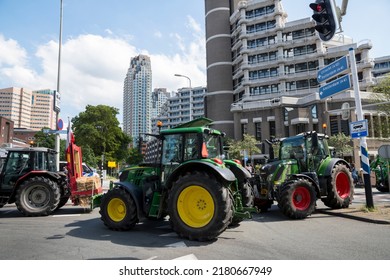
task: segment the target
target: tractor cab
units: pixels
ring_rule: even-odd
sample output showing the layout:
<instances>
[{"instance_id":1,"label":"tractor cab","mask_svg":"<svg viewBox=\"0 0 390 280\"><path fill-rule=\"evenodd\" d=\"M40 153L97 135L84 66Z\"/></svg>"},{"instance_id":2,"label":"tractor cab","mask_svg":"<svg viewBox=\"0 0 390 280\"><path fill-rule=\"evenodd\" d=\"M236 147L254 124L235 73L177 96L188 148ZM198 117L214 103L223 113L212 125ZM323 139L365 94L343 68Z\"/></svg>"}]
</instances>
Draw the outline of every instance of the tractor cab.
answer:
<instances>
[{"instance_id":1,"label":"tractor cab","mask_svg":"<svg viewBox=\"0 0 390 280\"><path fill-rule=\"evenodd\" d=\"M315 172L319 167L321 161L330 155L329 148L326 140L325 135L314 132L307 132L298 135L281 140L279 154L280 160L287 160L291 159L296 160L299 168L299 172Z\"/></svg>"}]
</instances>

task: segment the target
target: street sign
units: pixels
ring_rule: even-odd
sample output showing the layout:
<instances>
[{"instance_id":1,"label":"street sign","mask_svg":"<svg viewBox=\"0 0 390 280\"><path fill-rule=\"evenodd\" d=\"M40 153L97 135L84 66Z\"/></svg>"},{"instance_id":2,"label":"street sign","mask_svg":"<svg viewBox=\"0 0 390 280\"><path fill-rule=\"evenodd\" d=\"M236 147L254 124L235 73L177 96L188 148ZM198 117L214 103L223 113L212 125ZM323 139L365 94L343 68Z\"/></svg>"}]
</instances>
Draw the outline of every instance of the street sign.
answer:
<instances>
[{"instance_id":1,"label":"street sign","mask_svg":"<svg viewBox=\"0 0 390 280\"><path fill-rule=\"evenodd\" d=\"M324 99L330 96L348 89L351 87L351 83L349 74L347 74L325 85L320 87L319 91L319 95L320 99Z\"/></svg>"},{"instance_id":2,"label":"street sign","mask_svg":"<svg viewBox=\"0 0 390 280\"><path fill-rule=\"evenodd\" d=\"M350 123L350 127L351 137L354 138L367 137L368 135L368 122L366 119L364 120L353 122Z\"/></svg>"},{"instance_id":3,"label":"street sign","mask_svg":"<svg viewBox=\"0 0 390 280\"><path fill-rule=\"evenodd\" d=\"M318 71L317 78L318 82L320 82L320 83L329 79L349 69L348 64L347 56L345 56L341 58L326 66Z\"/></svg>"},{"instance_id":4,"label":"street sign","mask_svg":"<svg viewBox=\"0 0 390 280\"><path fill-rule=\"evenodd\" d=\"M62 119L59 119L57 123L57 128L58 130L62 130L63 128L63 123Z\"/></svg>"}]
</instances>

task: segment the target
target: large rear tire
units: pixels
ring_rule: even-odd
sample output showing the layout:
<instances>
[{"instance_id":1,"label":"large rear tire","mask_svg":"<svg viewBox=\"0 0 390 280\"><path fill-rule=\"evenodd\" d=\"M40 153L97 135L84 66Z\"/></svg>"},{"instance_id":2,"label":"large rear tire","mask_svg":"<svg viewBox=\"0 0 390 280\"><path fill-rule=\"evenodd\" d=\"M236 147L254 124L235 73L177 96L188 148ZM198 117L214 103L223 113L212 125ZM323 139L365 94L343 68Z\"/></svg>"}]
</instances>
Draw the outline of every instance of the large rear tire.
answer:
<instances>
[{"instance_id":1,"label":"large rear tire","mask_svg":"<svg viewBox=\"0 0 390 280\"><path fill-rule=\"evenodd\" d=\"M59 203L60 199L60 191L57 183L45 177L37 176L35 177L31 177L21 184L17 191L15 203L18 210L22 213L27 216L46 216L52 213L57 207Z\"/></svg>"},{"instance_id":2,"label":"large rear tire","mask_svg":"<svg viewBox=\"0 0 390 280\"><path fill-rule=\"evenodd\" d=\"M295 219L303 219L310 215L314 212L315 208L316 194L315 190L311 183L305 179L297 179L286 185L281 189L278 205L281 210L283 214L290 218Z\"/></svg>"},{"instance_id":3,"label":"large rear tire","mask_svg":"<svg viewBox=\"0 0 390 280\"><path fill-rule=\"evenodd\" d=\"M204 172L194 171L195 172L185 174L184 176L180 176L173 186L170 192L168 202L168 212L170 217L170 221L173 229L179 236L193 240L205 241L214 239L226 229L231 222L233 213L232 208L232 202L229 194L229 190L213 177Z\"/></svg>"},{"instance_id":4,"label":"large rear tire","mask_svg":"<svg viewBox=\"0 0 390 280\"><path fill-rule=\"evenodd\" d=\"M137 210L135 203L132 197L128 192L121 188L113 188L103 195L101 202L99 213L103 222L109 229L119 231L124 231L129 230L135 226L138 221Z\"/></svg>"},{"instance_id":5,"label":"large rear tire","mask_svg":"<svg viewBox=\"0 0 390 280\"><path fill-rule=\"evenodd\" d=\"M326 198L322 198L323 203L327 206L333 209L348 208L351 203L353 199L354 191L354 186L352 176L350 171L348 167L344 164L340 164L334 166L332 170L331 175L327 182L327 187L328 193Z\"/></svg>"}]
</instances>

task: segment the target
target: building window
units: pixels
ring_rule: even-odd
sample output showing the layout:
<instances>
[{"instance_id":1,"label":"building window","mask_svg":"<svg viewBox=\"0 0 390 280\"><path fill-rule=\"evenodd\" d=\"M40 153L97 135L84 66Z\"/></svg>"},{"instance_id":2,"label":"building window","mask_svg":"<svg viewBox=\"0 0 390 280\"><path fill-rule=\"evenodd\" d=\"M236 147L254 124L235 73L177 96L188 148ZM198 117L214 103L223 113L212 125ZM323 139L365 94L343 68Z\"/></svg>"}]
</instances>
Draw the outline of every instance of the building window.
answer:
<instances>
[{"instance_id":1,"label":"building window","mask_svg":"<svg viewBox=\"0 0 390 280\"><path fill-rule=\"evenodd\" d=\"M255 137L257 141L262 141L261 132L261 122L257 122L256 124L255 122Z\"/></svg>"},{"instance_id":2,"label":"building window","mask_svg":"<svg viewBox=\"0 0 390 280\"><path fill-rule=\"evenodd\" d=\"M247 123L242 123L241 125L242 139L244 139L244 134L247 134Z\"/></svg>"},{"instance_id":3,"label":"building window","mask_svg":"<svg viewBox=\"0 0 390 280\"><path fill-rule=\"evenodd\" d=\"M315 105L312 105L311 110L311 114L313 119L318 119L318 115L317 110L318 110L317 108L317 104L313 104Z\"/></svg>"},{"instance_id":4,"label":"building window","mask_svg":"<svg viewBox=\"0 0 390 280\"><path fill-rule=\"evenodd\" d=\"M269 121L269 128L270 136L274 136L275 138L276 134L276 128L275 121Z\"/></svg>"}]
</instances>

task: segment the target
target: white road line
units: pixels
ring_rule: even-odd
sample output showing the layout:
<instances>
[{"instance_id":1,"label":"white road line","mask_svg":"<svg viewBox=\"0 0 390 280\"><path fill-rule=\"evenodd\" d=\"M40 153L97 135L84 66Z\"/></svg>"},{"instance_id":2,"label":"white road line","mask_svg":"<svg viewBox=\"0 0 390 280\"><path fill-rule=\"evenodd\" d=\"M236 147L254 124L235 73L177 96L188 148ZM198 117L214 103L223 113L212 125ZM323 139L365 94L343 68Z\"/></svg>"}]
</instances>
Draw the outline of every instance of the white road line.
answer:
<instances>
[{"instance_id":1,"label":"white road line","mask_svg":"<svg viewBox=\"0 0 390 280\"><path fill-rule=\"evenodd\" d=\"M82 215L80 214L66 214L62 215L52 215L50 216L56 218L61 217L77 217Z\"/></svg>"}]
</instances>

